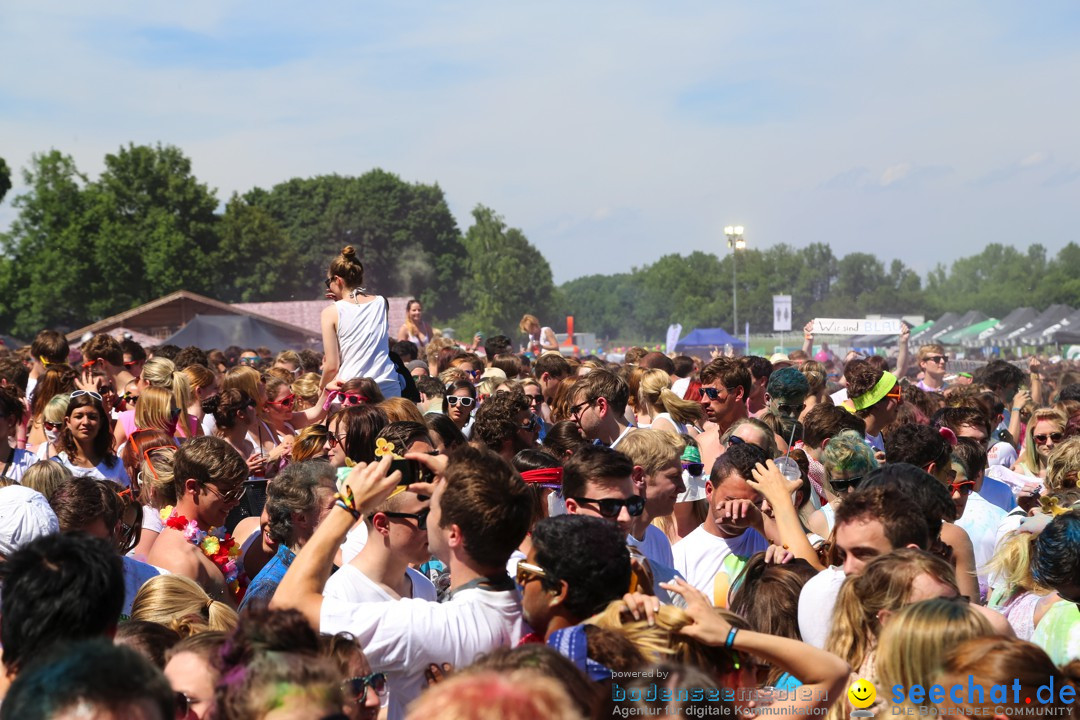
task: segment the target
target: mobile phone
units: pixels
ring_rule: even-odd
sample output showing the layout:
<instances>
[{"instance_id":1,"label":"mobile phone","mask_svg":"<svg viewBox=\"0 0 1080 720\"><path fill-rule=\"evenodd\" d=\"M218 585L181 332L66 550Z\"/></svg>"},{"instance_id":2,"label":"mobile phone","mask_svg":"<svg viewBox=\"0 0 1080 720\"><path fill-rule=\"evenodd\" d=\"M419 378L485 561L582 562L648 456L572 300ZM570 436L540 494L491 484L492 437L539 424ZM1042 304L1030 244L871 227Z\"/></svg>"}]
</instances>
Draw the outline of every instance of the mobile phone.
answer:
<instances>
[{"instance_id":1,"label":"mobile phone","mask_svg":"<svg viewBox=\"0 0 1080 720\"><path fill-rule=\"evenodd\" d=\"M401 472L401 478L397 484L407 486L419 482L421 478L421 468L418 461L409 459L392 459L390 466L390 472L397 471Z\"/></svg>"}]
</instances>

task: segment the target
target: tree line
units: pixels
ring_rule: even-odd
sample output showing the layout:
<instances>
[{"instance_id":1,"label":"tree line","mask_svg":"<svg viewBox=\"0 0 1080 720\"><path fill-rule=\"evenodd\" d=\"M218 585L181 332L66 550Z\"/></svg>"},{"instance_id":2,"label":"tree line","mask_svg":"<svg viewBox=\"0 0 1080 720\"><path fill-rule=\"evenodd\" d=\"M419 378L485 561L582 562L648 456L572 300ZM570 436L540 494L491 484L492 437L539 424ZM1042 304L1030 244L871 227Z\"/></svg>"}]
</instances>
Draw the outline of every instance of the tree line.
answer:
<instances>
[{"instance_id":1,"label":"tree line","mask_svg":"<svg viewBox=\"0 0 1080 720\"><path fill-rule=\"evenodd\" d=\"M438 184L411 183L379 168L357 176L331 175L290 179L267 188L255 187L222 203L214 190L194 177L190 160L174 145L129 145L105 156L103 173L93 179L79 171L72 157L55 150L34 156L22 173L25 191L12 202L18 214L7 232L0 235L0 324L5 332L27 339L43 327L71 330L183 288L231 303L319 298L328 261L347 244L355 246L364 263L368 289L383 295L418 297L433 319L468 336L475 332L515 334L520 315L530 311L557 328L567 314L575 315L577 328L607 339L658 341L670 325L732 327L732 257L699 252L668 255L624 273L587 275L555 287L548 262L520 229L510 227L496 211L479 204L472 212L472 224L462 233ZM793 328L813 317L862 315L870 313L922 313L933 318L948 310L978 309L998 317L1021 305L1080 304L1080 247L1071 242L1052 259L1038 243L1024 251L991 244L980 253L933 269L924 280L900 259L885 263L872 253L851 253L837 258L826 243L796 248L786 244L738 252L737 265L739 319L756 332L772 331L772 294L793 295ZM0 158L0 199L11 188L10 169Z\"/></svg>"}]
</instances>

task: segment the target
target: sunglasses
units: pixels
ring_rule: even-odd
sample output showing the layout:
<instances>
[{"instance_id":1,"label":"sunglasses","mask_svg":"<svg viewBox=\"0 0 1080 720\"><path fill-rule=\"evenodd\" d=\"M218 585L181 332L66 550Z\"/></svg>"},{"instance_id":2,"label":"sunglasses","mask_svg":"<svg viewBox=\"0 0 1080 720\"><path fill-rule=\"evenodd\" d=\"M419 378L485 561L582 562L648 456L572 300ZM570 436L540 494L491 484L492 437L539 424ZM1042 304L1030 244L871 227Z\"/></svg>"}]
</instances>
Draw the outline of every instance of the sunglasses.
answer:
<instances>
[{"instance_id":1,"label":"sunglasses","mask_svg":"<svg viewBox=\"0 0 1080 720\"><path fill-rule=\"evenodd\" d=\"M1056 432L1054 433L1033 435L1033 438L1038 445L1045 445L1048 440L1056 443L1061 442L1064 436L1062 432Z\"/></svg>"},{"instance_id":2,"label":"sunglasses","mask_svg":"<svg viewBox=\"0 0 1080 720\"><path fill-rule=\"evenodd\" d=\"M119 400L127 404L132 405L136 404L139 396L130 394L131 393L125 393L124 395L120 396Z\"/></svg>"},{"instance_id":3,"label":"sunglasses","mask_svg":"<svg viewBox=\"0 0 1080 720\"><path fill-rule=\"evenodd\" d=\"M893 399L898 402L903 402L902 390L898 384L885 395L883 399Z\"/></svg>"},{"instance_id":4,"label":"sunglasses","mask_svg":"<svg viewBox=\"0 0 1080 720\"><path fill-rule=\"evenodd\" d=\"M371 402L370 398L364 395L356 393L346 393L338 391L335 396L340 399L340 400L343 405L347 405L354 406L369 403Z\"/></svg>"},{"instance_id":5,"label":"sunglasses","mask_svg":"<svg viewBox=\"0 0 1080 720\"><path fill-rule=\"evenodd\" d=\"M467 408L472 407L476 401L474 398L466 396L461 396L451 395L446 397L446 399L448 406L453 407L460 404L462 407Z\"/></svg>"},{"instance_id":6,"label":"sunglasses","mask_svg":"<svg viewBox=\"0 0 1080 720\"><path fill-rule=\"evenodd\" d=\"M76 390L70 394L70 398L74 399L74 398L87 395L99 401L102 401L102 396L98 393L93 391L85 390Z\"/></svg>"},{"instance_id":7,"label":"sunglasses","mask_svg":"<svg viewBox=\"0 0 1080 720\"><path fill-rule=\"evenodd\" d=\"M790 415L797 415L801 414L806 404L792 405L781 403L777 405L777 407L781 414Z\"/></svg>"},{"instance_id":8,"label":"sunglasses","mask_svg":"<svg viewBox=\"0 0 1080 720\"><path fill-rule=\"evenodd\" d=\"M174 717L179 719L188 717L191 707L196 701L182 692L174 692Z\"/></svg>"},{"instance_id":9,"label":"sunglasses","mask_svg":"<svg viewBox=\"0 0 1080 720\"><path fill-rule=\"evenodd\" d=\"M527 395L528 401L531 404L539 406L543 404L544 400L543 395Z\"/></svg>"},{"instance_id":10,"label":"sunglasses","mask_svg":"<svg viewBox=\"0 0 1080 720\"><path fill-rule=\"evenodd\" d=\"M123 362L124 367L127 368L131 368L139 364L140 361L136 361L132 360L134 361L127 361Z\"/></svg>"},{"instance_id":11,"label":"sunglasses","mask_svg":"<svg viewBox=\"0 0 1080 720\"><path fill-rule=\"evenodd\" d=\"M974 491L975 485L975 481L963 481L958 483L954 482L949 482L950 493L958 493L964 496L968 495Z\"/></svg>"},{"instance_id":12,"label":"sunglasses","mask_svg":"<svg viewBox=\"0 0 1080 720\"><path fill-rule=\"evenodd\" d=\"M696 477L702 475L704 468L704 463L696 462L684 462L682 465L683 470L687 471L691 476Z\"/></svg>"},{"instance_id":13,"label":"sunglasses","mask_svg":"<svg viewBox=\"0 0 1080 720\"><path fill-rule=\"evenodd\" d=\"M572 406L570 409L570 414L576 421L580 415L585 409L593 404L594 400L587 400Z\"/></svg>"},{"instance_id":14,"label":"sunglasses","mask_svg":"<svg viewBox=\"0 0 1080 720\"><path fill-rule=\"evenodd\" d=\"M638 495L633 495L626 499L614 498L597 499L582 497L576 497L570 498L580 504L595 504L601 517L610 519L617 518L624 506L631 517L639 517L645 508L645 499Z\"/></svg>"},{"instance_id":15,"label":"sunglasses","mask_svg":"<svg viewBox=\"0 0 1080 720\"><path fill-rule=\"evenodd\" d=\"M523 561L518 561L515 577L516 582L519 586L523 586L532 580L544 578L548 577L548 573L542 567Z\"/></svg>"},{"instance_id":16,"label":"sunglasses","mask_svg":"<svg viewBox=\"0 0 1080 720\"><path fill-rule=\"evenodd\" d=\"M829 482L834 491L838 493L844 493L850 490L856 490L864 478L863 476L856 476L844 480L834 479L830 479Z\"/></svg>"},{"instance_id":17,"label":"sunglasses","mask_svg":"<svg viewBox=\"0 0 1080 720\"><path fill-rule=\"evenodd\" d=\"M711 400L716 400L719 396L719 389L712 387L704 387L704 385L701 389L702 393ZM725 386L725 390L729 393L733 391L733 389Z\"/></svg>"},{"instance_id":18,"label":"sunglasses","mask_svg":"<svg viewBox=\"0 0 1080 720\"><path fill-rule=\"evenodd\" d=\"M936 355L932 356L925 357L925 362L942 363L947 363L949 359L947 355Z\"/></svg>"},{"instance_id":19,"label":"sunglasses","mask_svg":"<svg viewBox=\"0 0 1080 720\"><path fill-rule=\"evenodd\" d=\"M239 364L247 366L255 366L260 362L260 358L256 357L241 357L239 360Z\"/></svg>"},{"instance_id":20,"label":"sunglasses","mask_svg":"<svg viewBox=\"0 0 1080 720\"><path fill-rule=\"evenodd\" d=\"M386 675L380 671L363 677L354 677L346 679L341 685L342 692L345 697L357 703L362 703L366 696L367 688L371 688L380 698L386 694L388 685Z\"/></svg>"},{"instance_id":21,"label":"sunglasses","mask_svg":"<svg viewBox=\"0 0 1080 720\"><path fill-rule=\"evenodd\" d=\"M203 486L224 502L229 503L239 502L245 494L247 489L246 485L242 483L236 488L224 494L219 491L209 484Z\"/></svg>"},{"instance_id":22,"label":"sunglasses","mask_svg":"<svg viewBox=\"0 0 1080 720\"><path fill-rule=\"evenodd\" d=\"M324 284L327 290L329 290L331 285L333 281L333 278L324 278Z\"/></svg>"},{"instance_id":23,"label":"sunglasses","mask_svg":"<svg viewBox=\"0 0 1080 720\"><path fill-rule=\"evenodd\" d=\"M92 361L82 362L81 366L83 370L88 370L94 366L98 362L95 360L90 360Z\"/></svg>"},{"instance_id":24,"label":"sunglasses","mask_svg":"<svg viewBox=\"0 0 1080 720\"><path fill-rule=\"evenodd\" d=\"M180 417L181 413L181 409L177 407L170 408L170 417L171 421L176 421Z\"/></svg>"},{"instance_id":25,"label":"sunglasses","mask_svg":"<svg viewBox=\"0 0 1080 720\"><path fill-rule=\"evenodd\" d=\"M62 423L55 423L47 421L43 421L43 428L48 431L57 431L61 427Z\"/></svg>"},{"instance_id":26,"label":"sunglasses","mask_svg":"<svg viewBox=\"0 0 1080 720\"><path fill-rule=\"evenodd\" d=\"M384 511L383 514L390 518L405 519L409 518L417 520L417 529L421 531L426 531L427 527L427 519L430 512L430 508L426 508L416 513L408 513Z\"/></svg>"},{"instance_id":27,"label":"sunglasses","mask_svg":"<svg viewBox=\"0 0 1080 720\"><path fill-rule=\"evenodd\" d=\"M346 436L341 436L330 434L327 439L330 448L334 448L339 445L344 446L346 440Z\"/></svg>"},{"instance_id":28,"label":"sunglasses","mask_svg":"<svg viewBox=\"0 0 1080 720\"><path fill-rule=\"evenodd\" d=\"M279 405L285 408L289 408L293 407L296 398L295 394L291 394L280 400L276 401L267 401L267 404L274 405Z\"/></svg>"}]
</instances>

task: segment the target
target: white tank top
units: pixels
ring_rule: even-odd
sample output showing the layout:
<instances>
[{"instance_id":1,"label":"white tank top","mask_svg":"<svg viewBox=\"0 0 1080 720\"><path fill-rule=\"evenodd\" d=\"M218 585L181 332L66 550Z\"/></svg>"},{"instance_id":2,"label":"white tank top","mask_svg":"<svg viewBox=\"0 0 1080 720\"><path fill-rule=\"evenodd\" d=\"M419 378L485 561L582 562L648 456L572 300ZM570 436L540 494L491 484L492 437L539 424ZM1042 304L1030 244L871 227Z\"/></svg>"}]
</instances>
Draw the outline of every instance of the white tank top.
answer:
<instances>
[{"instance_id":1,"label":"white tank top","mask_svg":"<svg viewBox=\"0 0 1080 720\"><path fill-rule=\"evenodd\" d=\"M389 330L385 299L377 295L373 301L359 305L346 300L340 300L335 303L338 313L338 339L341 357L338 379L343 382L354 378L369 377L377 383L384 397L400 397L400 388L395 367L389 357L388 334Z\"/></svg>"}]
</instances>

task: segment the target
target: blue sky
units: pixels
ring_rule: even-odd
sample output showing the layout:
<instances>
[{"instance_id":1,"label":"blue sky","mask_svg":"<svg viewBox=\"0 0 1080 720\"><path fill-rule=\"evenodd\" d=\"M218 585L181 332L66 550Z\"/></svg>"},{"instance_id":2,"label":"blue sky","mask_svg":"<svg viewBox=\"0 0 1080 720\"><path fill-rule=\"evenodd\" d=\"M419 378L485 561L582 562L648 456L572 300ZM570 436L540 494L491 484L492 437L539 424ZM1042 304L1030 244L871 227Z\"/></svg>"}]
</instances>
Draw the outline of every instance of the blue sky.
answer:
<instances>
[{"instance_id":1,"label":"blue sky","mask_svg":"<svg viewBox=\"0 0 1080 720\"><path fill-rule=\"evenodd\" d=\"M106 154L129 142L176 144L192 159L195 174L225 199L234 191L322 173L358 174L378 166L411 180L440 183L463 230L476 203L492 207L525 233L549 260L558 282L597 272L624 271L672 252L721 251L725 224L743 224L751 247L828 241L838 255L860 250L902 259L921 272L999 241L1023 247L1039 241L1053 252L1076 237L1080 219L1080 5L1072 2L681 2L502 3L498 2L279 2L88 3L6 0L0 10L0 153L17 172L34 153L56 148L74 156L81 170L95 177ZM0 229L9 226L17 187L0 209Z\"/></svg>"}]
</instances>

